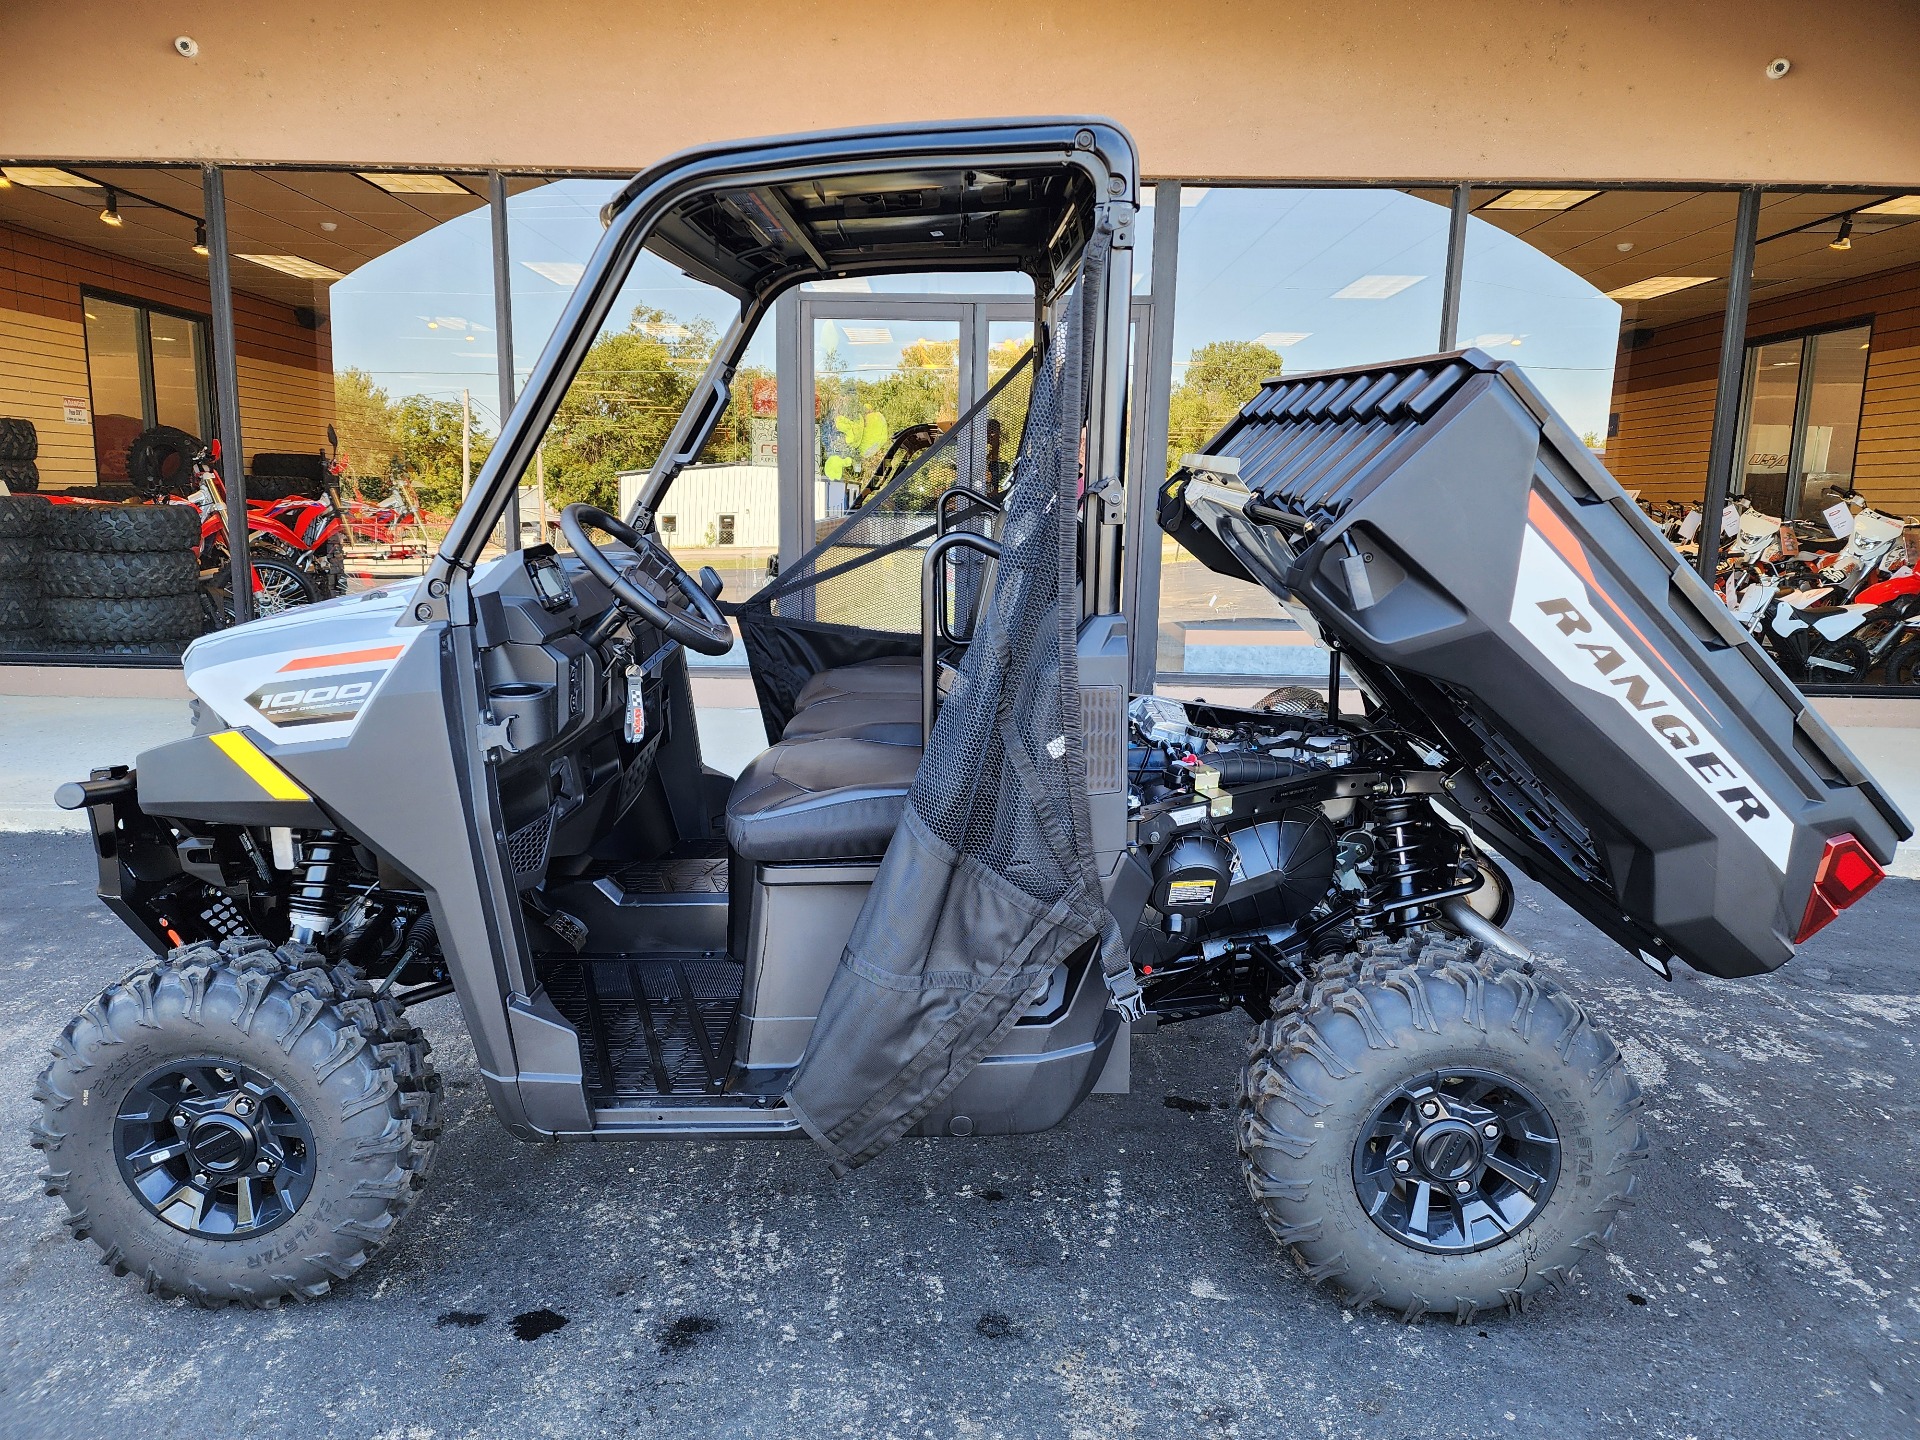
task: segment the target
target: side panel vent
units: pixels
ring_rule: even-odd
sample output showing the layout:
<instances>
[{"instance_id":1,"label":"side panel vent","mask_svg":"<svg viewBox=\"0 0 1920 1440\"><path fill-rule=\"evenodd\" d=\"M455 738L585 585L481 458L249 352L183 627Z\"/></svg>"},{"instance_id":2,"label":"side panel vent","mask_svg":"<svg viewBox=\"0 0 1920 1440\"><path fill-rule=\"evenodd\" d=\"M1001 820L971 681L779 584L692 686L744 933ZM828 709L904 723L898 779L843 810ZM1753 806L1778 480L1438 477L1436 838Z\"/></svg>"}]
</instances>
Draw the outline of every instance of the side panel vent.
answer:
<instances>
[{"instance_id":1,"label":"side panel vent","mask_svg":"<svg viewBox=\"0 0 1920 1440\"><path fill-rule=\"evenodd\" d=\"M1119 686L1097 685L1083 687L1081 693L1082 719L1087 753L1089 794L1105 794L1123 790L1125 781L1125 700L1123 691Z\"/></svg>"}]
</instances>

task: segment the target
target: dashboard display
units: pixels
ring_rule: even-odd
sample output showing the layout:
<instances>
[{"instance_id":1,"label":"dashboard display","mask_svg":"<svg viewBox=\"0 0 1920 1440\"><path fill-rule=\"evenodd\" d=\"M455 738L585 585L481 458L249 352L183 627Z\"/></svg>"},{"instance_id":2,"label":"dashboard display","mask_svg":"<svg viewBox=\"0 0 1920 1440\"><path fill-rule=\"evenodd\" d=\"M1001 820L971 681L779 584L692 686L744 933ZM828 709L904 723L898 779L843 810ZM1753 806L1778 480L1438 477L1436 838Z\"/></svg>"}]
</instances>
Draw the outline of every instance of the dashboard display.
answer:
<instances>
[{"instance_id":1,"label":"dashboard display","mask_svg":"<svg viewBox=\"0 0 1920 1440\"><path fill-rule=\"evenodd\" d=\"M560 567L556 554L550 546L537 546L527 551L525 561L530 583L537 601L549 612L558 612L572 608L576 602L569 581Z\"/></svg>"}]
</instances>

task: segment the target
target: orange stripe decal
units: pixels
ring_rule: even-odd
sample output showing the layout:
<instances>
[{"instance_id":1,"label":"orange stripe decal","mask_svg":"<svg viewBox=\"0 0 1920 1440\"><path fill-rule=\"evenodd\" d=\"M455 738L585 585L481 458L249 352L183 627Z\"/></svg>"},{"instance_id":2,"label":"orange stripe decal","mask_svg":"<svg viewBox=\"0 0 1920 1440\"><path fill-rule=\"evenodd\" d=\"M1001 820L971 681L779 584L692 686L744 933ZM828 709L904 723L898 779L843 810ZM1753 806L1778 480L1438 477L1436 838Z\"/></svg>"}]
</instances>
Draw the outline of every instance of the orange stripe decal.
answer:
<instances>
[{"instance_id":1,"label":"orange stripe decal","mask_svg":"<svg viewBox=\"0 0 1920 1440\"><path fill-rule=\"evenodd\" d=\"M1568 527L1546 502L1537 490L1529 490L1527 517L1536 530L1584 580L1594 595L1606 604L1644 646L1656 663L1660 664L1685 691L1711 713L1712 708L1666 660L1661 653L1607 592L1597 579L1583 548Z\"/></svg>"},{"instance_id":2,"label":"orange stripe decal","mask_svg":"<svg viewBox=\"0 0 1920 1440\"><path fill-rule=\"evenodd\" d=\"M398 657L402 652L403 646L391 646L300 658L290 661L281 667L281 673L316 669L339 665L390 660Z\"/></svg>"}]
</instances>

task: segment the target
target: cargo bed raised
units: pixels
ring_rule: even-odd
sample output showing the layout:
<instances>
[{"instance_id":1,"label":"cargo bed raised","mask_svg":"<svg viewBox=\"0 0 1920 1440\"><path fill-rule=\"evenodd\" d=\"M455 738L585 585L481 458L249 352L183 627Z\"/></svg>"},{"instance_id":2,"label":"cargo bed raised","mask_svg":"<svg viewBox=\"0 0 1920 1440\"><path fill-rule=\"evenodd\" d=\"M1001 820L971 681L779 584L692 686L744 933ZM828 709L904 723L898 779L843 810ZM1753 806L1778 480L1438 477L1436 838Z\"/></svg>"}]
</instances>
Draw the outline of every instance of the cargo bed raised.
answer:
<instances>
[{"instance_id":1,"label":"cargo bed raised","mask_svg":"<svg viewBox=\"0 0 1920 1440\"><path fill-rule=\"evenodd\" d=\"M1673 955L1716 975L1754 974L1783 964L1811 918L1815 881L1847 835L1884 865L1912 825L1514 365L1472 350L1400 363L1272 380L1207 447L1215 463L1176 475L1161 492L1161 524L1216 570L1253 579L1305 611L1408 730L1440 742L1458 766L1449 785L1452 807L1492 843L1628 947L1660 962Z\"/></svg>"}]
</instances>

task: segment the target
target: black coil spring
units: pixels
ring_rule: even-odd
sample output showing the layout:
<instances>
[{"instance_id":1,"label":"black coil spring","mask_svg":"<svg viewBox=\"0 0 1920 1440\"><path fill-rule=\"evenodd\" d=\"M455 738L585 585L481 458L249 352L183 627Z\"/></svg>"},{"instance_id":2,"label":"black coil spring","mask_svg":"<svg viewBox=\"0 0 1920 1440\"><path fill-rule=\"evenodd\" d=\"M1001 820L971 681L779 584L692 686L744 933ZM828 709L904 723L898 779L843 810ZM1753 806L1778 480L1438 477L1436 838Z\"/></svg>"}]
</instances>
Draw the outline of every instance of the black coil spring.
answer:
<instances>
[{"instance_id":1,"label":"black coil spring","mask_svg":"<svg viewBox=\"0 0 1920 1440\"><path fill-rule=\"evenodd\" d=\"M297 880L289 898L289 916L297 928L302 922L315 931L324 930L337 915L343 897L356 869L350 841L336 831L317 831L300 845L296 863Z\"/></svg>"},{"instance_id":2,"label":"black coil spring","mask_svg":"<svg viewBox=\"0 0 1920 1440\"><path fill-rule=\"evenodd\" d=\"M1379 800L1374 804L1375 864L1375 889L1382 905L1391 906L1395 901L1408 900L1436 887L1421 856L1428 843L1431 816L1419 800L1404 795ZM1394 912L1402 921L1418 917L1403 910Z\"/></svg>"}]
</instances>

